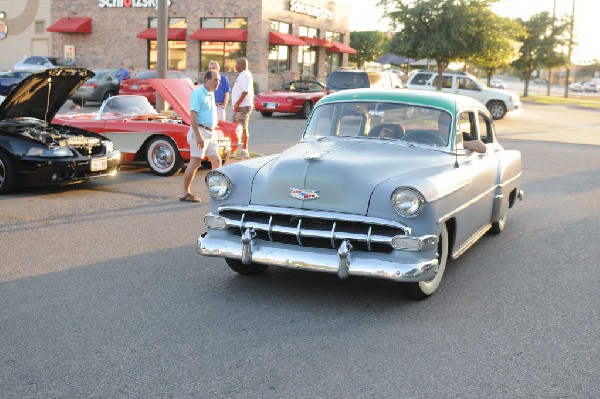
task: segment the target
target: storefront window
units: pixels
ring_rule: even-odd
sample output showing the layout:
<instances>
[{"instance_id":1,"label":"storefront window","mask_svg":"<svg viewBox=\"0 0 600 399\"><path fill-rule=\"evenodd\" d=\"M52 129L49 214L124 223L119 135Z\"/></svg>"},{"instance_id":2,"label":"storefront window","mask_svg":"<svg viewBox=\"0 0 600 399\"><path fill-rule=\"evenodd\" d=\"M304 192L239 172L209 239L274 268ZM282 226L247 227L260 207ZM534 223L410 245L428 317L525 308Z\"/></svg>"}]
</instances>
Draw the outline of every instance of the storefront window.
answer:
<instances>
[{"instance_id":1,"label":"storefront window","mask_svg":"<svg viewBox=\"0 0 600 399\"><path fill-rule=\"evenodd\" d=\"M183 41L167 40L167 69L176 70L186 70L186 48L187 42ZM157 65L157 40L148 40L148 67L151 69L155 69ZM182 28L187 29L186 18L169 18L169 23L168 28ZM157 18L152 17L148 19L148 28L157 28L158 24Z\"/></svg>"},{"instance_id":2,"label":"storefront window","mask_svg":"<svg viewBox=\"0 0 600 399\"><path fill-rule=\"evenodd\" d=\"M342 53L331 52L327 51L325 61L327 74L331 74L332 71L339 69L342 65ZM334 32L326 31L325 38L329 41L343 42L343 38L344 38L343 34L338 33Z\"/></svg>"},{"instance_id":3,"label":"storefront window","mask_svg":"<svg viewBox=\"0 0 600 399\"><path fill-rule=\"evenodd\" d=\"M208 69L208 65L210 61L218 61L221 67L221 71L226 72L236 72L236 60L241 57L246 57L246 42L200 42L200 70L204 71ZM201 18L201 29L247 29L247 18L212 17Z\"/></svg>"},{"instance_id":4,"label":"storefront window","mask_svg":"<svg viewBox=\"0 0 600 399\"><path fill-rule=\"evenodd\" d=\"M221 67L221 72L236 72L236 60L242 57L246 57L246 42L201 42L200 45L201 56L200 63L200 70L205 72L208 68L209 61L218 61Z\"/></svg>"},{"instance_id":5,"label":"storefront window","mask_svg":"<svg viewBox=\"0 0 600 399\"><path fill-rule=\"evenodd\" d=\"M268 68L269 72L280 74L290 69L291 50L290 46L282 45L270 45L269 47ZM291 33L291 25L284 22L274 21L270 21L270 30L272 31L289 34Z\"/></svg>"},{"instance_id":6,"label":"storefront window","mask_svg":"<svg viewBox=\"0 0 600 399\"><path fill-rule=\"evenodd\" d=\"M298 56L298 67L300 78L313 79L317 76L318 58L318 47L312 46L305 46L303 47L299 47ZM315 28L311 28L303 26L299 26L299 36L302 36L314 38L319 38L319 30Z\"/></svg>"}]
</instances>

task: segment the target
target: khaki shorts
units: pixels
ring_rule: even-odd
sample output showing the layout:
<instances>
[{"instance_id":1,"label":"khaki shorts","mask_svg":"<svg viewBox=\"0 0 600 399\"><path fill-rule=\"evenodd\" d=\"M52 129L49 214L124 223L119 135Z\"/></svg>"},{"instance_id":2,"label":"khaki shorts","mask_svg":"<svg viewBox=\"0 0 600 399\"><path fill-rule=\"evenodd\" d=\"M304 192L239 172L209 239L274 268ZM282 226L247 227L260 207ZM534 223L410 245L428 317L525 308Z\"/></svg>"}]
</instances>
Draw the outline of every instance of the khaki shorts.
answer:
<instances>
[{"instance_id":1,"label":"khaki shorts","mask_svg":"<svg viewBox=\"0 0 600 399\"><path fill-rule=\"evenodd\" d=\"M194 133L192 128L189 129L187 137L187 140L190 146L190 156L193 157L202 159L206 156L213 156L218 155L218 148L217 135L216 133L212 133L203 128L199 127L199 131L203 138L204 144L202 149L198 148L197 141Z\"/></svg>"},{"instance_id":2,"label":"khaki shorts","mask_svg":"<svg viewBox=\"0 0 600 399\"><path fill-rule=\"evenodd\" d=\"M245 106L243 107L239 107L237 112L234 112L233 118L233 122L240 124L244 129L248 129L249 120L251 112L253 107L249 106Z\"/></svg>"}]
</instances>

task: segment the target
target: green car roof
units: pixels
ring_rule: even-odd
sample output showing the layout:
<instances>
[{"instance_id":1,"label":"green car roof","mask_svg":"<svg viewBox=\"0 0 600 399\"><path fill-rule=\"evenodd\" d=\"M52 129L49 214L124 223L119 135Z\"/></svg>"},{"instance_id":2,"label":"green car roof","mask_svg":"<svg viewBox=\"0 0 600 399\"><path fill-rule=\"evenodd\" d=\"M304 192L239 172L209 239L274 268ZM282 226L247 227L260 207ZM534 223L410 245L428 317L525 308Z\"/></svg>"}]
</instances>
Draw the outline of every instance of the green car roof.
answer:
<instances>
[{"instance_id":1,"label":"green car roof","mask_svg":"<svg viewBox=\"0 0 600 399\"><path fill-rule=\"evenodd\" d=\"M458 109L469 106L475 106L484 108L482 104L476 100L469 97L435 91L423 90L399 89L384 90L372 89L353 89L340 91L326 96L319 101L318 105L322 105L335 102L358 101L401 102L444 109L452 113Z\"/></svg>"}]
</instances>

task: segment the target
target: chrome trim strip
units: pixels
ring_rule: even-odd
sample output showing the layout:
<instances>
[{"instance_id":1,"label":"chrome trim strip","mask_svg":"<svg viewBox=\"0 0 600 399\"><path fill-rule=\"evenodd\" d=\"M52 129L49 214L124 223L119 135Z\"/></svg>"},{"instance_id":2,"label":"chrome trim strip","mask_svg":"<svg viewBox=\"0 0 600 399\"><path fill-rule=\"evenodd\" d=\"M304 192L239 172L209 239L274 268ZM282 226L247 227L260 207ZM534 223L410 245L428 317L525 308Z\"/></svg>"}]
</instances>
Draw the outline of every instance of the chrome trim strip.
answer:
<instances>
[{"instance_id":1,"label":"chrome trim strip","mask_svg":"<svg viewBox=\"0 0 600 399\"><path fill-rule=\"evenodd\" d=\"M484 226L470 237L463 243L460 246L452 255L452 258L455 259L461 255L481 238L491 228L492 224L488 224Z\"/></svg>"},{"instance_id":2,"label":"chrome trim strip","mask_svg":"<svg viewBox=\"0 0 600 399\"><path fill-rule=\"evenodd\" d=\"M477 202L487 195L492 191L496 190L499 187L503 187L509 184L521 176L521 171L516 176L512 178L501 184L497 184L491 187L487 190L476 197L465 203L459 207L438 219L438 224L444 223L456 214L460 212L473 204Z\"/></svg>"}]
</instances>

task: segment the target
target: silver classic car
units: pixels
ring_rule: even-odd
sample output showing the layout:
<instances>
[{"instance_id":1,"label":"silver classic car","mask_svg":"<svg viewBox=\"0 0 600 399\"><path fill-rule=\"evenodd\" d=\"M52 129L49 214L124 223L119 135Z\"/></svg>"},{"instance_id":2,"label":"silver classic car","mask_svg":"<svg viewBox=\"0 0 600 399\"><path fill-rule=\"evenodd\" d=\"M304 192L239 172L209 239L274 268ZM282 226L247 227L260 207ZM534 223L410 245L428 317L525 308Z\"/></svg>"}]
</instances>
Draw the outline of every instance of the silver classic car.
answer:
<instances>
[{"instance_id":1,"label":"silver classic car","mask_svg":"<svg viewBox=\"0 0 600 399\"><path fill-rule=\"evenodd\" d=\"M206 182L211 197L211 211L203 218L207 231L198 238L198 250L201 255L224 257L231 270L244 275L260 274L270 266L334 273L340 277L359 276L387 279L399 282L407 296L417 299L427 298L437 290L443 277L448 258L457 258L486 233L498 234L505 228L508 209L524 196L520 188L521 156L519 151L506 150L497 142L492 116L482 103L468 97L429 91L357 89L339 92L325 97L317 104L307 123L301 141L280 154L252 159L225 166L207 173Z\"/></svg>"}]
</instances>

